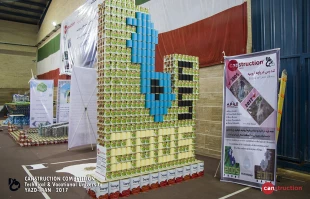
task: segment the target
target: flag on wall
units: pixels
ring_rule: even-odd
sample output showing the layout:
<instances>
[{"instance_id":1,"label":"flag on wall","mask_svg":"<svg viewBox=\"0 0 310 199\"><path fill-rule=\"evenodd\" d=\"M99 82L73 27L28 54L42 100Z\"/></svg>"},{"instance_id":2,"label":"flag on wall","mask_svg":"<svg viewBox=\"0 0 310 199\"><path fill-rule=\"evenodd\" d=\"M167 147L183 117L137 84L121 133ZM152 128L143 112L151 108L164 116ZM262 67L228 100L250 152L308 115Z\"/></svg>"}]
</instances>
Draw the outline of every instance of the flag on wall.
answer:
<instances>
[{"instance_id":1,"label":"flag on wall","mask_svg":"<svg viewBox=\"0 0 310 199\"><path fill-rule=\"evenodd\" d=\"M151 0L141 4L144 7L149 8L150 14L155 27L159 32L159 41L156 47L156 67L157 71L163 71L163 56L174 53L185 54L199 57L200 67L204 67L222 63L223 59L223 51L228 55L246 54L247 36L247 4L242 0L189 0ZM137 0L136 3L141 3L146 0Z\"/></svg>"},{"instance_id":2,"label":"flag on wall","mask_svg":"<svg viewBox=\"0 0 310 199\"><path fill-rule=\"evenodd\" d=\"M64 75L59 75L60 73L59 68L61 65L60 41L60 34L57 35L38 50L37 63L37 75L38 79L53 79L55 87L57 87L58 83L58 79L70 79L70 76Z\"/></svg>"}]
</instances>

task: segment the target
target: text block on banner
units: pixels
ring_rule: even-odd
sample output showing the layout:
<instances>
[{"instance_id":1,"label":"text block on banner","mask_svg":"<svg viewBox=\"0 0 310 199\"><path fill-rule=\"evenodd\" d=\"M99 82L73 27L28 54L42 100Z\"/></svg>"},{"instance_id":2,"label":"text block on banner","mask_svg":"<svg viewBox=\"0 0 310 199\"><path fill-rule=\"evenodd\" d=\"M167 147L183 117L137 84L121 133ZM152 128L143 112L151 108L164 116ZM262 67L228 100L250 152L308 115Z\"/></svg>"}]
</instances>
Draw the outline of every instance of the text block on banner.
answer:
<instances>
[{"instance_id":1,"label":"text block on banner","mask_svg":"<svg viewBox=\"0 0 310 199\"><path fill-rule=\"evenodd\" d=\"M69 121L69 117L70 93L71 80L58 80L58 86L57 105L57 123L67 122Z\"/></svg>"},{"instance_id":2,"label":"text block on banner","mask_svg":"<svg viewBox=\"0 0 310 199\"><path fill-rule=\"evenodd\" d=\"M31 80L30 83L30 128L36 128L40 126L41 125L48 125L53 123L53 89L54 85L53 84L53 80Z\"/></svg>"},{"instance_id":3,"label":"text block on banner","mask_svg":"<svg viewBox=\"0 0 310 199\"><path fill-rule=\"evenodd\" d=\"M264 183L269 182L275 185L276 167L276 142L275 135L276 131L277 113L278 83L278 71L280 63L279 61L280 53L279 49L272 50L249 54L245 55L225 57L225 64L223 118L221 173L221 180L237 183L260 188Z\"/></svg>"}]
</instances>

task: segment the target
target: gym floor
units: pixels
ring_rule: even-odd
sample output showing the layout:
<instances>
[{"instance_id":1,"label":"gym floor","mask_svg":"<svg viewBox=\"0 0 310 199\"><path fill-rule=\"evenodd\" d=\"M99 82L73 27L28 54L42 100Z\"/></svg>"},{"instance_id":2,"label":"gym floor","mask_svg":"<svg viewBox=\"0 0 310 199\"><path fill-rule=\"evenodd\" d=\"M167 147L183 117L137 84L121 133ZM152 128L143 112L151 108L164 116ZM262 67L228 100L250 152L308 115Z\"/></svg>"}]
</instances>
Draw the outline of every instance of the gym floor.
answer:
<instances>
[{"instance_id":1,"label":"gym floor","mask_svg":"<svg viewBox=\"0 0 310 199\"><path fill-rule=\"evenodd\" d=\"M1 174L0 187L0 198L6 199L13 198L33 199L48 198L59 198L74 199L81 198L90 199L83 188L79 187L70 187L66 193L56 193L56 190L53 188L51 193L43 194L39 192L35 193L27 193L25 190L25 177L30 176L71 176L71 174L65 173L56 173L56 171L71 165L83 164L96 162L96 152L92 151L90 147L86 147L68 151L67 144L52 145L33 147L20 147L8 134L7 127L0 127L4 129L0 133L0 170ZM251 188L231 183L220 182L219 173L214 177L215 172L220 160L197 155L197 159L204 160L205 164L205 176L201 178L195 179L182 183L135 195L132 195L128 198L139 199L170 199L174 198L181 199L201 199L206 198L210 199L225 198L237 199L242 198L250 198L254 199L258 198L285 199L290 199L294 198L303 199L310 199L310 175L303 174L279 169L278 174L281 178L277 185L282 186L302 186L302 191L277 191L267 196L258 189ZM20 182L21 186L17 191L11 191L8 183L10 178L15 179ZM30 165L40 165L44 165L43 169L34 169Z\"/></svg>"}]
</instances>

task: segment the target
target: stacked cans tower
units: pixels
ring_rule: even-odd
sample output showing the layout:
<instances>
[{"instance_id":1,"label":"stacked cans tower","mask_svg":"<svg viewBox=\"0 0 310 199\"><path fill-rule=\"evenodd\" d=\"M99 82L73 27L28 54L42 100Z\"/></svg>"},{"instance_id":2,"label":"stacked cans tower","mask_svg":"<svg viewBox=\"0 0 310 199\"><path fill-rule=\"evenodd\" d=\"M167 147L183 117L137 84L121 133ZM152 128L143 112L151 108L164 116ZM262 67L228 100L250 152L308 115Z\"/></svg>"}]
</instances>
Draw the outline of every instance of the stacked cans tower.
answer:
<instances>
[{"instance_id":1,"label":"stacked cans tower","mask_svg":"<svg viewBox=\"0 0 310 199\"><path fill-rule=\"evenodd\" d=\"M158 42L158 33L155 29L147 9L135 5L135 0L106 0L99 8L98 51L98 144L106 149L105 173L103 174L107 180L117 180L171 169L195 162L195 107L198 96L198 57L177 54L165 56L165 72L155 72L155 47Z\"/></svg>"}]
</instances>

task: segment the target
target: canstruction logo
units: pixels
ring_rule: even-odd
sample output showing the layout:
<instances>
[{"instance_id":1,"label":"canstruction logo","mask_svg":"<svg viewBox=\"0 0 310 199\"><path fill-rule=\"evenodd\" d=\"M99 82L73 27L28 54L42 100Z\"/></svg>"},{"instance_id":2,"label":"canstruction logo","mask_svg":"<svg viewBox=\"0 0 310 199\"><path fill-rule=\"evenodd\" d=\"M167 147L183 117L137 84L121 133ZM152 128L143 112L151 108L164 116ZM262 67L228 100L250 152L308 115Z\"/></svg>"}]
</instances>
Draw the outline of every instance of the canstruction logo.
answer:
<instances>
[{"instance_id":1,"label":"canstruction logo","mask_svg":"<svg viewBox=\"0 0 310 199\"><path fill-rule=\"evenodd\" d=\"M260 61L255 60L248 62L241 62L239 63L235 60L230 60L228 64L228 69L231 71L235 71L239 68L242 68L246 66L255 66L262 65L264 64L264 60L258 60Z\"/></svg>"},{"instance_id":2,"label":"canstruction logo","mask_svg":"<svg viewBox=\"0 0 310 199\"><path fill-rule=\"evenodd\" d=\"M72 23L72 24L68 26L66 24L64 28L64 33L66 34L69 29L74 26L75 22Z\"/></svg>"},{"instance_id":3,"label":"canstruction logo","mask_svg":"<svg viewBox=\"0 0 310 199\"><path fill-rule=\"evenodd\" d=\"M302 191L302 186L296 186L292 185L288 186L275 186L271 183L269 182L267 182L262 185L262 191L263 193L268 195L273 193L275 191Z\"/></svg>"}]
</instances>

